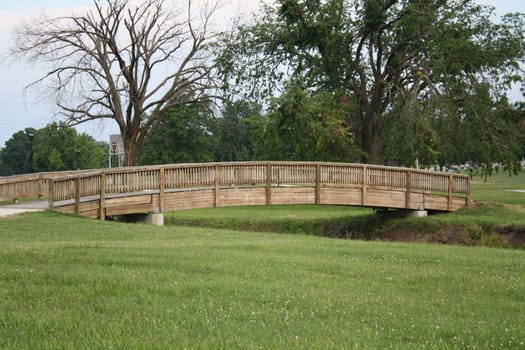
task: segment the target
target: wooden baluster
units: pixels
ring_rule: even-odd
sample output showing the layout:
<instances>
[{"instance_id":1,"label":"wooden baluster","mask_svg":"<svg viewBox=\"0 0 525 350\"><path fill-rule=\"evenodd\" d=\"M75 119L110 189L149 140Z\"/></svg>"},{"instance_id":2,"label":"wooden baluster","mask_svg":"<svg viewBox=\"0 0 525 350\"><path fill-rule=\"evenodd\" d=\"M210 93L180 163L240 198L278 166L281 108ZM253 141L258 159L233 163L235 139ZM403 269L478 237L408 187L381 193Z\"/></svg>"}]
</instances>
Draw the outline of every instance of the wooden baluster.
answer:
<instances>
[{"instance_id":1,"label":"wooden baluster","mask_svg":"<svg viewBox=\"0 0 525 350\"><path fill-rule=\"evenodd\" d=\"M106 191L106 173L102 172L101 175L100 188L99 192L100 192L99 215L100 220L104 221L106 217L105 201Z\"/></svg>"},{"instance_id":2,"label":"wooden baluster","mask_svg":"<svg viewBox=\"0 0 525 350\"><path fill-rule=\"evenodd\" d=\"M80 199L81 195L80 194L81 191L80 186L81 182L80 181L80 177L76 177L74 180L74 184L75 202L75 213L76 215L80 215Z\"/></svg>"},{"instance_id":3,"label":"wooden baluster","mask_svg":"<svg viewBox=\"0 0 525 350\"><path fill-rule=\"evenodd\" d=\"M318 163L316 165L316 185L315 200L315 204L318 205L321 203L321 165L322 164Z\"/></svg>"}]
</instances>

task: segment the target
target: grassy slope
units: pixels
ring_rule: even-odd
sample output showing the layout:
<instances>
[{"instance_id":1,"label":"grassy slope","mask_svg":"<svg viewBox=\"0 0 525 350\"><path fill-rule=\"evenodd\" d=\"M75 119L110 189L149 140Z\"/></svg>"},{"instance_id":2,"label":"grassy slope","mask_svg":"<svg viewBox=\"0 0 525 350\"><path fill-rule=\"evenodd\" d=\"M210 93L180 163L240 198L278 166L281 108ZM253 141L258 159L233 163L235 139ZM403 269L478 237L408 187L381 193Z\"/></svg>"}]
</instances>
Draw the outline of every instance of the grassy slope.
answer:
<instances>
[{"instance_id":1,"label":"grassy slope","mask_svg":"<svg viewBox=\"0 0 525 350\"><path fill-rule=\"evenodd\" d=\"M471 348L498 349L522 349L525 345L525 251L339 240L300 235L243 233L238 231L168 226L158 227L95 221L49 213L35 213L0 220L0 347L9 349L102 348L133 349L140 348L247 348L251 349L328 348L466 349Z\"/></svg>"}]
</instances>

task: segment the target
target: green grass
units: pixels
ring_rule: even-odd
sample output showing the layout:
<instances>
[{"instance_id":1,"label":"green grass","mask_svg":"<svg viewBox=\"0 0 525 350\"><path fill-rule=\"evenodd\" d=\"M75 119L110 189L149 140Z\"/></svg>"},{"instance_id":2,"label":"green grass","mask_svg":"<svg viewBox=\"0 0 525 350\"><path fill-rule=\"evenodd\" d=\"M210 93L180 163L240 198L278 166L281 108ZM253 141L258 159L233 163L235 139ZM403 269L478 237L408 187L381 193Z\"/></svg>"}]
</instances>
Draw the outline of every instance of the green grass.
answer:
<instances>
[{"instance_id":1,"label":"green grass","mask_svg":"<svg viewBox=\"0 0 525 350\"><path fill-rule=\"evenodd\" d=\"M486 201L525 206L525 192L513 192L517 190L525 191L525 171L516 176L510 176L507 174L501 172L493 175L485 181L481 178L474 178L472 182L472 196L473 200L478 201L486 202Z\"/></svg>"},{"instance_id":2,"label":"green grass","mask_svg":"<svg viewBox=\"0 0 525 350\"><path fill-rule=\"evenodd\" d=\"M339 240L311 236L267 233L251 233L227 230L170 226L158 227L95 221L45 212L0 219L0 349L145 349L158 348L233 349L387 349L523 349L525 345L525 251Z\"/></svg>"},{"instance_id":3,"label":"green grass","mask_svg":"<svg viewBox=\"0 0 525 350\"><path fill-rule=\"evenodd\" d=\"M428 240L428 235L441 231L443 235L448 235L447 230L458 231L455 241L466 245L505 246L521 246L525 243L510 243L501 238L500 232L511 230L525 231L525 193L510 191L514 190L525 190L525 173L512 177L500 172L485 180L480 177L472 179L472 196L476 206L453 213L434 215L424 219L388 219L376 217L371 209L346 207L301 205L291 206L265 206L204 209L172 212L166 215L166 224L171 225L182 225L233 229L266 232L297 233L301 234L364 239L380 238L390 232L403 230L412 235L422 237L421 241ZM440 238L436 239L447 241L446 237Z\"/></svg>"},{"instance_id":4,"label":"green grass","mask_svg":"<svg viewBox=\"0 0 525 350\"><path fill-rule=\"evenodd\" d=\"M340 206L322 206L306 205L278 206L261 206L233 207L177 211L167 214L165 220L166 224L234 229L262 232L274 232L313 235L322 235L337 236L340 231L346 227L352 226L358 229L361 233L367 230L367 224L373 211L367 208L356 208Z\"/></svg>"}]
</instances>

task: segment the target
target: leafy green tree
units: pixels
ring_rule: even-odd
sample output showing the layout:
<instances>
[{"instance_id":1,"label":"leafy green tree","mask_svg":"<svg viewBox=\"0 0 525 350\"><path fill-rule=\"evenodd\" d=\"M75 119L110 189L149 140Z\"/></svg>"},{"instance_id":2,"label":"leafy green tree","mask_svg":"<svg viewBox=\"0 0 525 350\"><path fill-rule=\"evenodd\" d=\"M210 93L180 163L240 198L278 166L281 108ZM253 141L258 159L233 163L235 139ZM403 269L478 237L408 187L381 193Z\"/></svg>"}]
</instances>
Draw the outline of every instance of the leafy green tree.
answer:
<instances>
[{"instance_id":1,"label":"leafy green tree","mask_svg":"<svg viewBox=\"0 0 525 350\"><path fill-rule=\"evenodd\" d=\"M6 143L6 147L0 151L0 168L3 175L11 175L34 172L56 171L82 169L92 169L104 167L107 163L107 148L105 144L95 141L85 133L78 134L76 130L63 124L51 124L39 130L30 128L17 132Z\"/></svg>"},{"instance_id":2,"label":"leafy green tree","mask_svg":"<svg viewBox=\"0 0 525 350\"><path fill-rule=\"evenodd\" d=\"M32 128L28 128L17 132L5 143L5 147L0 150L0 175L5 176L28 173L33 172L32 157L34 137L37 133L37 130Z\"/></svg>"},{"instance_id":3,"label":"leafy green tree","mask_svg":"<svg viewBox=\"0 0 525 350\"><path fill-rule=\"evenodd\" d=\"M348 105L344 97L324 92L311 94L298 85L292 85L286 94L273 101L267 114L262 141L262 145L259 149L260 158L279 160L337 161L352 161L360 156L360 151L354 144L353 136L349 127L344 121L344 117L348 112Z\"/></svg>"},{"instance_id":4,"label":"leafy green tree","mask_svg":"<svg viewBox=\"0 0 525 350\"><path fill-rule=\"evenodd\" d=\"M183 163L206 162L213 161L216 144L216 140L215 136L216 130L215 120L207 106L202 104L194 104L170 109L162 119L156 131L152 133L150 140L146 143L139 156L138 163L142 165Z\"/></svg>"},{"instance_id":5,"label":"leafy green tree","mask_svg":"<svg viewBox=\"0 0 525 350\"><path fill-rule=\"evenodd\" d=\"M105 145L94 140L88 135L84 133L79 134L74 128L69 127L63 123L53 123L42 129L40 129L35 137L34 146L34 166L36 171L56 171L82 169L94 169L106 166L107 153Z\"/></svg>"},{"instance_id":6,"label":"leafy green tree","mask_svg":"<svg viewBox=\"0 0 525 350\"><path fill-rule=\"evenodd\" d=\"M391 165L412 166L418 167L432 165L437 162L438 156L438 136L432 124L433 105L419 100L416 96L408 97L402 96L399 101L392 110L385 114L384 122L386 126L382 138L382 153L387 163Z\"/></svg>"},{"instance_id":7,"label":"leafy green tree","mask_svg":"<svg viewBox=\"0 0 525 350\"><path fill-rule=\"evenodd\" d=\"M448 104L455 104L464 111L455 118L464 118L469 111L461 106L465 102L457 98L468 92L470 87L489 86L490 98L494 103L510 84L521 80L520 67L524 57L524 15L511 13L497 23L492 22L493 10L472 0L455 1L435 0L418 1L406 0L277 0L274 6L269 5L254 24L239 27L238 32L224 38L224 47L219 62L225 81L230 82L231 93L247 92L253 96L274 94L288 81L301 81L307 90L345 96L351 112L342 116L341 124L347 125L357 144L365 153L363 160L374 163L387 161L389 154L384 152L395 147L384 143L396 141L384 135L399 134L401 124L409 122L407 115L397 104L409 106L414 100L426 106L441 102L418 121L411 117L410 125L428 127L430 116L454 117L444 113ZM435 139L430 143L430 134L424 132L410 141L413 149L430 146L427 153L429 160L435 157ZM498 152L490 152L491 157L498 156Z\"/></svg>"},{"instance_id":8,"label":"leafy green tree","mask_svg":"<svg viewBox=\"0 0 525 350\"><path fill-rule=\"evenodd\" d=\"M261 115L261 106L257 104L244 101L237 101L235 102L227 102L224 107L222 113L222 117L217 119L217 146L215 154L216 161L242 161L255 160L257 150L257 146L261 138L264 120Z\"/></svg>"},{"instance_id":9,"label":"leafy green tree","mask_svg":"<svg viewBox=\"0 0 525 350\"><path fill-rule=\"evenodd\" d=\"M488 87L479 87L466 98L462 109L457 112L463 114L460 127L461 135L458 146L465 153L461 159L468 159L475 168L480 168L485 176L491 174L495 160L506 170L512 174L518 173L521 169L520 163L521 159L520 154L522 143L525 136L525 131L519 121L519 115L509 104L507 99L503 98L495 102L490 99Z\"/></svg>"}]
</instances>

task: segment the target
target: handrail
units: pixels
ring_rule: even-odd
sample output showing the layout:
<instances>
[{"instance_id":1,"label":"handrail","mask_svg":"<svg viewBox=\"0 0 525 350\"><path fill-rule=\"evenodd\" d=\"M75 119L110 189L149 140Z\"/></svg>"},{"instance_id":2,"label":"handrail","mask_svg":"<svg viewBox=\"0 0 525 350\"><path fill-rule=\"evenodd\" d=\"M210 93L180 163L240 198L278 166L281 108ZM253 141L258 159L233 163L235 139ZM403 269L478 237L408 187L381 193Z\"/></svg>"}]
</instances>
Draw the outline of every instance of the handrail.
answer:
<instances>
[{"instance_id":1,"label":"handrail","mask_svg":"<svg viewBox=\"0 0 525 350\"><path fill-rule=\"evenodd\" d=\"M166 192L200 189L210 189L217 195L220 190L232 187L249 187L266 189L266 203L271 203L272 188L285 187L299 187L315 189L315 203L320 204L321 190L358 188L362 199L361 205L368 206L368 192L375 190L383 190L403 192L406 205L419 199L418 194L439 195L447 200L448 210L452 210L454 198L459 197L465 198L465 204L470 203L470 177L465 175L397 167L349 163L317 162L255 161L251 162L193 163L87 170L63 172L43 173L5 177L0 177L0 200L13 199L28 197L47 197L52 210L57 202L73 200L79 208L80 200L91 197L98 198L101 209L107 196L149 192L159 193L161 210L164 206L164 200Z\"/></svg>"},{"instance_id":2,"label":"handrail","mask_svg":"<svg viewBox=\"0 0 525 350\"><path fill-rule=\"evenodd\" d=\"M315 187L317 197L321 186L327 187L356 186L362 188L363 196L363 205L366 206L366 190L374 188L387 188L405 192L408 204L412 193L438 193L448 198L450 210L453 197L462 196L470 203L470 178L466 175L385 166L345 163L303 162L229 162L227 163L215 163L181 164L105 169L61 177L52 177L48 180L50 208L58 201L76 200L77 204L81 198L96 196L102 201L106 196L120 194L140 193L146 191L159 191L162 197L165 191L202 188L218 189L219 187L236 186L252 186L266 187L270 194L272 187L285 186L298 186Z\"/></svg>"},{"instance_id":3,"label":"handrail","mask_svg":"<svg viewBox=\"0 0 525 350\"><path fill-rule=\"evenodd\" d=\"M44 172L0 177L0 200L11 200L16 201L23 198L46 197L48 192L48 180L52 178L68 176L77 176L86 172L85 170L76 170L74 171Z\"/></svg>"}]
</instances>

